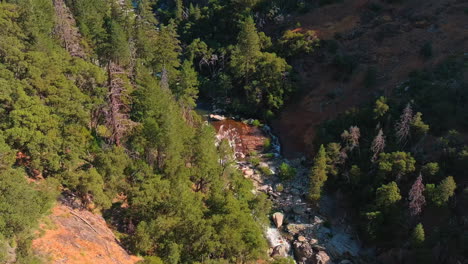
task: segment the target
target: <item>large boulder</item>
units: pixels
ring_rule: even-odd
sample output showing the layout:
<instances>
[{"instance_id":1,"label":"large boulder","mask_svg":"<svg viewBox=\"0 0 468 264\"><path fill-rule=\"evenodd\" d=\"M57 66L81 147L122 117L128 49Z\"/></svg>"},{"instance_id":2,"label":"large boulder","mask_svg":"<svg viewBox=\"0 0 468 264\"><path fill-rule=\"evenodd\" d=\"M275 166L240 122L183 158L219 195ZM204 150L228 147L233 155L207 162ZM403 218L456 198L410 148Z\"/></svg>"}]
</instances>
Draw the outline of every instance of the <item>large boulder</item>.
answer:
<instances>
[{"instance_id":1,"label":"large boulder","mask_svg":"<svg viewBox=\"0 0 468 264\"><path fill-rule=\"evenodd\" d=\"M281 256L282 257L287 257L288 255L288 247L285 245L281 244L274 247L272 252L271 257Z\"/></svg>"},{"instance_id":2,"label":"large boulder","mask_svg":"<svg viewBox=\"0 0 468 264\"><path fill-rule=\"evenodd\" d=\"M307 264L312 263L313 255L314 257L314 252L311 246L308 242L304 241L296 241L293 243L294 253L296 259L299 264Z\"/></svg>"},{"instance_id":3,"label":"large boulder","mask_svg":"<svg viewBox=\"0 0 468 264\"><path fill-rule=\"evenodd\" d=\"M284 215L282 213L278 212L277 212L273 214L272 218L274 223L277 228L280 228L282 226L284 218Z\"/></svg>"},{"instance_id":4,"label":"large boulder","mask_svg":"<svg viewBox=\"0 0 468 264\"><path fill-rule=\"evenodd\" d=\"M312 263L316 264L327 264L331 263L330 257L328 255L325 251L320 251L316 253L314 259L315 262Z\"/></svg>"},{"instance_id":5,"label":"large boulder","mask_svg":"<svg viewBox=\"0 0 468 264\"><path fill-rule=\"evenodd\" d=\"M213 114L211 114L209 115L210 119L217 121L222 121L226 119L226 117L219 115Z\"/></svg>"}]
</instances>

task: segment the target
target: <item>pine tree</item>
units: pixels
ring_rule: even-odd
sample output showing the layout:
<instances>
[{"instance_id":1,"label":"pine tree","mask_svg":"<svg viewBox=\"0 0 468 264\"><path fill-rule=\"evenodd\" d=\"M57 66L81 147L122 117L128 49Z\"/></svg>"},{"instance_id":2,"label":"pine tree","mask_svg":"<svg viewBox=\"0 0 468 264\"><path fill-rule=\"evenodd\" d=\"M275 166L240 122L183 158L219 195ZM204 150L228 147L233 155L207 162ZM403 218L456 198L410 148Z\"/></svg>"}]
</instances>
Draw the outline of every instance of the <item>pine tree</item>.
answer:
<instances>
[{"instance_id":1,"label":"pine tree","mask_svg":"<svg viewBox=\"0 0 468 264\"><path fill-rule=\"evenodd\" d=\"M184 19L184 13L183 0L175 0L175 18L180 21L180 20Z\"/></svg>"},{"instance_id":2,"label":"pine tree","mask_svg":"<svg viewBox=\"0 0 468 264\"><path fill-rule=\"evenodd\" d=\"M447 203L449 200L455 193L456 187L457 189L456 183L452 176L448 176L440 182L440 184L436 186L433 184L428 184L427 183L426 188L428 195L428 196L432 202L438 206L441 206Z\"/></svg>"},{"instance_id":3,"label":"pine tree","mask_svg":"<svg viewBox=\"0 0 468 264\"><path fill-rule=\"evenodd\" d=\"M373 109L374 114L374 118L377 119L383 116L388 112L389 108L388 103L387 105L387 100L385 97L381 96L376 100L374 110Z\"/></svg>"},{"instance_id":4,"label":"pine tree","mask_svg":"<svg viewBox=\"0 0 468 264\"><path fill-rule=\"evenodd\" d=\"M325 148L322 144L314 160L314 164L311 169L309 178L310 178L309 194L308 194L310 201L316 202L320 199L323 185L324 185L327 179L327 160Z\"/></svg>"},{"instance_id":5,"label":"pine tree","mask_svg":"<svg viewBox=\"0 0 468 264\"><path fill-rule=\"evenodd\" d=\"M385 185L383 185L376 190L376 205L383 210L387 210L388 209L399 201L401 200L401 198L400 191L396 182L390 182L389 184Z\"/></svg>"},{"instance_id":6,"label":"pine tree","mask_svg":"<svg viewBox=\"0 0 468 264\"><path fill-rule=\"evenodd\" d=\"M410 153L402 152L393 152L391 153L380 153L378 161L378 167L380 175L384 178L388 177L390 175L394 177L399 180L405 175L415 170L415 165L416 161L411 155Z\"/></svg>"},{"instance_id":7,"label":"pine tree","mask_svg":"<svg viewBox=\"0 0 468 264\"><path fill-rule=\"evenodd\" d=\"M260 54L260 41L255 25L254 21L252 17L247 17L247 19L242 23L240 32L237 39L238 41L237 45L232 55L231 62L232 65L235 70L234 74L240 78L244 79L244 84L247 84L250 76L255 69L256 62Z\"/></svg>"},{"instance_id":8,"label":"pine tree","mask_svg":"<svg viewBox=\"0 0 468 264\"><path fill-rule=\"evenodd\" d=\"M422 245L424 243L425 239L425 234L423 226L420 222L414 229L411 235L411 243L413 247L418 247Z\"/></svg>"},{"instance_id":9,"label":"pine tree","mask_svg":"<svg viewBox=\"0 0 468 264\"><path fill-rule=\"evenodd\" d=\"M184 110L189 110L193 109L196 105L196 100L198 96L198 85L199 85L197 72L195 70L191 61L187 60L183 62L180 72L179 82L177 88L176 95L178 99Z\"/></svg>"},{"instance_id":10,"label":"pine tree","mask_svg":"<svg viewBox=\"0 0 468 264\"><path fill-rule=\"evenodd\" d=\"M415 137L421 137L425 135L426 135L429 130L429 125L425 124L422 119L422 113L418 112L417 112L411 121L411 128L413 133Z\"/></svg>"},{"instance_id":11,"label":"pine tree","mask_svg":"<svg viewBox=\"0 0 468 264\"><path fill-rule=\"evenodd\" d=\"M420 214L422 210L422 207L425 205L426 201L424 196L423 193L425 189L423 184L422 181L422 176L421 173L412 186L409 193L409 201L410 199L409 207L411 215L415 216Z\"/></svg>"}]
</instances>

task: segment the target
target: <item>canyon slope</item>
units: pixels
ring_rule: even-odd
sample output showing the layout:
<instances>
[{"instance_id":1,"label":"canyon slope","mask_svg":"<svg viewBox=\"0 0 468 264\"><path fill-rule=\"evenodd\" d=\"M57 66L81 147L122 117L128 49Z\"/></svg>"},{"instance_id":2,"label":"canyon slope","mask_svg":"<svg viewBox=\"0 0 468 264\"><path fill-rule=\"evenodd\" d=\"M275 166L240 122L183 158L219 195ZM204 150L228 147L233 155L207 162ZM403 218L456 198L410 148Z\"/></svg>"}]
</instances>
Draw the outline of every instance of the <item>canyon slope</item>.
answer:
<instances>
[{"instance_id":1,"label":"canyon slope","mask_svg":"<svg viewBox=\"0 0 468 264\"><path fill-rule=\"evenodd\" d=\"M391 4L383 1L345 0L339 3L314 9L308 13L291 19L299 22L301 27L296 30L315 30L326 46L318 49L311 55L296 59L295 64L302 79L300 90L274 123L275 132L279 135L286 157L296 157L305 154L308 158L318 149L313 143L320 124L379 95L389 96L396 86L404 82L412 71L433 67L448 57L468 53L468 17L466 13L468 2L459 0L412 0ZM430 45L433 52L429 58L422 57L421 52L424 45ZM373 71L374 79L372 85L365 82L369 71ZM337 66L336 57L345 58L345 65Z\"/></svg>"}]
</instances>

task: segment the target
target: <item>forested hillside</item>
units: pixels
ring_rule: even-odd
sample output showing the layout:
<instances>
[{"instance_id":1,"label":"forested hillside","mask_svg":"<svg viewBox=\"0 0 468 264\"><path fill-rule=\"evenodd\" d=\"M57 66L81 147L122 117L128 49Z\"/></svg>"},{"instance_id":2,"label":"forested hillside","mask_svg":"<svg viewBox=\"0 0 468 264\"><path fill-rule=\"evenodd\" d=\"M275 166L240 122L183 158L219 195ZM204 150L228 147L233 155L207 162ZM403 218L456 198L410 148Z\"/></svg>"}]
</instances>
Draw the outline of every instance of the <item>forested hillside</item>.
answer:
<instances>
[{"instance_id":1,"label":"forested hillside","mask_svg":"<svg viewBox=\"0 0 468 264\"><path fill-rule=\"evenodd\" d=\"M121 240L131 252L147 257L148 263L185 263L219 261L242 262L264 257L266 246L260 224L265 221L268 203L264 195L251 194L252 185L227 163L219 163L220 156L215 144L214 130L193 111L200 88L205 95L212 93L234 96L239 109L263 109L260 114L278 110L291 86L287 73L291 69L283 58L264 50L273 49L270 38L256 31L251 14L252 1L193 3L176 2L83 0L78 1L20 0L0 2L1 139L2 157L0 183L2 187L0 215L1 262L34 263L41 261L32 255L29 246L39 219L47 213L59 193L74 193L86 208L106 212L109 220L121 234Z\"/></svg>"},{"instance_id":2,"label":"forested hillside","mask_svg":"<svg viewBox=\"0 0 468 264\"><path fill-rule=\"evenodd\" d=\"M322 65L325 60L335 83L345 84L359 75L357 58L347 54L343 35L327 36L302 25L294 18L340 1L288 0L3 0L0 6L0 263L48 263L47 257L36 255L31 246L32 240L42 235L39 227L47 224L46 216L61 203L102 215L128 254L141 256L142 263L292 263L290 258L270 258L264 230L269 224L272 197L255 191L252 181L234 166L233 150L226 139L217 142L214 128L194 110L202 103L228 115L259 119L252 122L256 127L277 119L285 105L292 105L309 91L305 90L304 64ZM307 206L318 208L325 193L341 193L350 204L347 210L362 242L376 258L370 258L375 263L466 263L468 251L467 204L468 120L467 51L457 50L424 67L400 76L395 89L381 89L376 68L367 66L358 83L371 91L348 107L347 103L316 124L307 146L314 155L313 161L300 160L298 164L309 167ZM387 8L402 8L409 1L376 1L361 4L376 17ZM297 170L284 161L276 172L287 187L293 183ZM263 155L262 160L252 151L246 160L266 177L273 173L259 166L274 155ZM422 60L430 60L434 52L431 42L416 48ZM325 89L320 94L333 101L339 94ZM454 12L468 21L468 11L458 8ZM304 263L332 263L309 258ZM266 150L271 144L268 138L264 143ZM293 128L291 135L301 138ZM385 30L379 41L388 37ZM457 40L462 47L466 38ZM450 1L461 6L463 1Z\"/></svg>"}]
</instances>

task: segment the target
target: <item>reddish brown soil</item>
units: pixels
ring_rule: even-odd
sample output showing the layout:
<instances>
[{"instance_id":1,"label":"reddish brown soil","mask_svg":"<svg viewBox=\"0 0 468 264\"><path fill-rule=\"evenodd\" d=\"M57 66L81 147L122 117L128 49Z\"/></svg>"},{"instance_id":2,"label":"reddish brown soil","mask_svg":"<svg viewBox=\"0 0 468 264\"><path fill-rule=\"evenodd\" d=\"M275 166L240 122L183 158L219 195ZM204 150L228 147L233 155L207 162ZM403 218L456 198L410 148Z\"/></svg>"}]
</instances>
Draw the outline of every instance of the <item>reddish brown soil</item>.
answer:
<instances>
[{"instance_id":1,"label":"reddish brown soil","mask_svg":"<svg viewBox=\"0 0 468 264\"><path fill-rule=\"evenodd\" d=\"M230 119L225 120L212 122L213 126L218 134L221 128L225 131L228 130L233 130L236 135L236 152L240 152L247 155L253 151L257 151L258 152L262 151L265 140L267 138L263 132L257 127L250 125L237 121Z\"/></svg>"},{"instance_id":2,"label":"reddish brown soil","mask_svg":"<svg viewBox=\"0 0 468 264\"><path fill-rule=\"evenodd\" d=\"M103 218L99 215L83 210L72 209L66 205L59 204L53 208L52 213L49 217L52 223L51 227L42 226L44 233L41 237L33 241L33 248L37 255L41 256L50 261L46 262L57 264L61 263L72 264L113 264L133 264L141 260L139 257L129 255L120 245L113 233L107 226Z\"/></svg>"},{"instance_id":3,"label":"reddish brown soil","mask_svg":"<svg viewBox=\"0 0 468 264\"><path fill-rule=\"evenodd\" d=\"M280 136L286 156L291 157L303 153L310 155L317 148L313 144L317 128L322 123L351 108L374 98L378 95L389 95L397 85L405 80L411 71L433 66L450 56L468 52L468 15L464 13L468 6L468 2L460 0L407 0L402 4L388 4L378 1L356 0L345 0L341 3L315 9L295 19L302 24L302 30L316 30L320 38L325 40L333 39L337 32L342 36L338 40L341 52L355 56L359 65L348 82L334 80L335 69L331 64L332 57L319 49L314 53L294 62L298 69L303 80L301 87L302 93L290 102L280 116L273 124L274 129ZM366 88L363 80L369 65L377 68L377 84L372 88ZM370 2L379 2L384 9L371 19L366 19L365 13L369 10L366 6ZM424 59L420 54L420 50L424 43L431 41L434 55L429 59ZM335 94L335 98L329 97L331 93Z\"/></svg>"}]
</instances>

